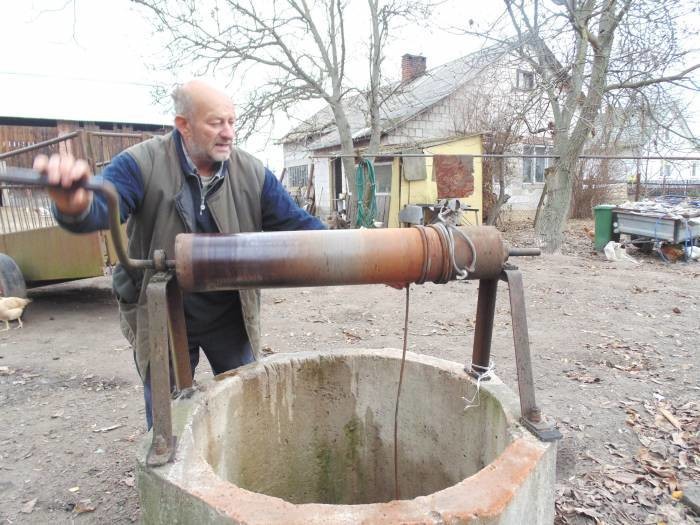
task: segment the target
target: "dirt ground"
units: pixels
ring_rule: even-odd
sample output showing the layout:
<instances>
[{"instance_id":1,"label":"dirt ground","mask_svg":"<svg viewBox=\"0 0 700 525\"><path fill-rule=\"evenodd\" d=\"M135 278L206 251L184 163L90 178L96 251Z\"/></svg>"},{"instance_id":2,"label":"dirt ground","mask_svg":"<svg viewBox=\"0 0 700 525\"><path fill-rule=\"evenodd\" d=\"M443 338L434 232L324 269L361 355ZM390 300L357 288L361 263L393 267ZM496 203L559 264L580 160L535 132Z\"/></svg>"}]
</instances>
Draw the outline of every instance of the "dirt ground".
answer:
<instances>
[{"instance_id":1,"label":"dirt ground","mask_svg":"<svg viewBox=\"0 0 700 525\"><path fill-rule=\"evenodd\" d=\"M700 263L666 264L654 256L639 256L640 264L609 262L594 252L581 222L571 222L563 255L513 260L523 270L537 395L544 413L555 419L563 435L558 454L557 524L700 523L679 500L682 490L700 481L700 381L698 353L700 278ZM25 329L0 332L0 523L138 523L139 507L134 481L134 450L145 431L142 389L133 365L132 353L119 332L116 307L106 277L29 291L33 300L24 314ZM268 290L263 293L264 344L273 352L349 347L401 347L404 293L384 286ZM459 362L470 361L478 282L455 282L412 287L408 349ZM507 294L501 284L492 352L496 373L515 389L515 371ZM533 234L525 224L508 224L505 236L513 245L528 246ZM205 361L196 373L200 382L211 376Z\"/></svg>"}]
</instances>

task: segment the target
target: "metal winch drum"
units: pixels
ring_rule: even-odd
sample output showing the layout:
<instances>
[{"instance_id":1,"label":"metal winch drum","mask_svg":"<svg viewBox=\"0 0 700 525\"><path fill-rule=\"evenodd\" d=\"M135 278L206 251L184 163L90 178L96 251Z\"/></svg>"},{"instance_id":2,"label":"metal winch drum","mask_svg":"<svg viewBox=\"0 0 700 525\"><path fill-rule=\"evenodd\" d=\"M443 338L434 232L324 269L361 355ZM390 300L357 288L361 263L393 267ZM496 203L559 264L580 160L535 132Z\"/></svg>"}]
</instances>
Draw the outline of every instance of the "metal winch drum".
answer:
<instances>
[{"instance_id":1,"label":"metal winch drum","mask_svg":"<svg viewBox=\"0 0 700 525\"><path fill-rule=\"evenodd\" d=\"M556 440L562 436L536 406L521 272L507 261L514 255L537 255L537 249L508 249L495 227L455 227L444 224L397 229L283 232L226 235L178 234L174 254L155 253L151 260L129 260L120 241L117 194L109 184L91 182L84 186L106 195L112 216L112 234L126 271L155 270L147 289L154 427L138 454L138 481L143 523L301 524L404 523L544 524L553 522ZM401 351L361 349L280 354L224 374L193 389L188 353L181 293L232 289L391 283L445 283L458 278L480 280L472 357L466 366L409 352L404 361ZM490 353L498 281L508 284L519 397L509 390L490 370ZM43 178L27 170L14 170L1 181L44 184ZM396 390L401 372L401 412L395 420ZM172 364L175 380L173 399L169 368ZM465 399L478 400L465 411Z\"/></svg>"}]
</instances>

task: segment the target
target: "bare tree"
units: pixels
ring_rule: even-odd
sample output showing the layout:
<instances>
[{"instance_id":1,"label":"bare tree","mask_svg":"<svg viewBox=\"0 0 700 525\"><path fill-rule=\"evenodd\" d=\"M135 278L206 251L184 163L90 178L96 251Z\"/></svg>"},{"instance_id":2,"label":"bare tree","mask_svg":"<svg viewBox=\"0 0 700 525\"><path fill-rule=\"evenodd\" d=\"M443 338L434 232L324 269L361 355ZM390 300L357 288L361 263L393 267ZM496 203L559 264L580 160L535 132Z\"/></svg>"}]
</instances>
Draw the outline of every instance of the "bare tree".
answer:
<instances>
[{"instance_id":1,"label":"bare tree","mask_svg":"<svg viewBox=\"0 0 700 525\"><path fill-rule=\"evenodd\" d=\"M550 253L560 250L566 220L570 212L573 178L577 161L593 131L603 101L614 94L646 91L673 84L696 89L689 75L700 67L683 45L689 32L698 34L691 24L684 28L684 22L693 12L693 6L682 0L554 0L550 3L533 0L504 0L510 30L515 31L516 53L536 74L539 87L550 104L553 123L553 153L556 157L553 166L546 173L545 192L534 224L541 246ZM493 35L483 34L493 40Z\"/></svg>"},{"instance_id":2,"label":"bare tree","mask_svg":"<svg viewBox=\"0 0 700 525\"><path fill-rule=\"evenodd\" d=\"M614 156L618 154L634 154L646 139L643 132L639 132L637 125L638 115L634 100L627 98L623 100L617 98L612 100L622 104L617 106L609 102L599 114L593 135L585 146L584 153L588 155ZM572 175L573 179L570 217L575 218L590 218L593 206L607 202L615 196L610 190L619 186L618 174L624 173L628 161L609 159L587 159L578 160L577 168Z\"/></svg>"},{"instance_id":3,"label":"bare tree","mask_svg":"<svg viewBox=\"0 0 700 525\"><path fill-rule=\"evenodd\" d=\"M352 131L344 103L360 89L366 92L372 133L369 152L374 153L378 149L381 129L379 122L381 71L384 48L394 21L401 18L418 17L426 13L427 3L413 0L366 0L369 14L366 21L369 28L368 85L355 85L347 79L348 45L347 15L351 6L356 9L361 0L271 0L267 2L252 0L229 0L211 3L204 0L134 0L151 14L158 29L169 36L169 67L174 68L198 63L206 70L228 71L232 78L235 73L248 74L258 79L252 83L257 87L239 109L240 136L244 138L282 112L304 100L322 99L331 109L340 140L341 154L350 155L354 153ZM343 164L346 175L354 171L354 158L344 156ZM353 190L352 176L347 180Z\"/></svg>"}]
</instances>

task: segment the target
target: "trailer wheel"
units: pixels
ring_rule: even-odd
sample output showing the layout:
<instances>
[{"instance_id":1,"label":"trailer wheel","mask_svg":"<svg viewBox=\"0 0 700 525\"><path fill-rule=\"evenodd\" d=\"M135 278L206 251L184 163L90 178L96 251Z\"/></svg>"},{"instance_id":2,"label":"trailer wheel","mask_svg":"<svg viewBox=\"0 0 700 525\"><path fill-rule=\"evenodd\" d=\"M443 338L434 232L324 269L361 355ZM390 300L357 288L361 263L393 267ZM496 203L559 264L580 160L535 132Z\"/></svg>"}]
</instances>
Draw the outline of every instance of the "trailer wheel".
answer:
<instances>
[{"instance_id":1,"label":"trailer wheel","mask_svg":"<svg viewBox=\"0 0 700 525\"><path fill-rule=\"evenodd\" d=\"M22 274L16 262L10 257L4 254L0 253L0 295L7 297L26 297L26 285Z\"/></svg>"},{"instance_id":2,"label":"trailer wheel","mask_svg":"<svg viewBox=\"0 0 700 525\"><path fill-rule=\"evenodd\" d=\"M633 234L630 236L631 240L631 244L638 248L640 252L646 255L649 255L653 253L653 240L649 238Z\"/></svg>"}]
</instances>

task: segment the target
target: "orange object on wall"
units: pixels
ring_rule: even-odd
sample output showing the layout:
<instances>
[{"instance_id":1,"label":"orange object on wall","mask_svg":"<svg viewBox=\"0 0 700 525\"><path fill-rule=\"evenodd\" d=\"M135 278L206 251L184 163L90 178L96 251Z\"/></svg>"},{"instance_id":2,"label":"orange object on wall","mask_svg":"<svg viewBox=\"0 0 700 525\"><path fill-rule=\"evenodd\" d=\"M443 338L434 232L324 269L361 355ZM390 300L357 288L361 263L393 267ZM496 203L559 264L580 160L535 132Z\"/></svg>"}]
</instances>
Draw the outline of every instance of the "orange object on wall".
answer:
<instances>
[{"instance_id":1,"label":"orange object on wall","mask_svg":"<svg viewBox=\"0 0 700 525\"><path fill-rule=\"evenodd\" d=\"M438 199L453 198L463 198L474 194L473 157L468 155L435 155L433 158L433 177L437 184Z\"/></svg>"}]
</instances>

